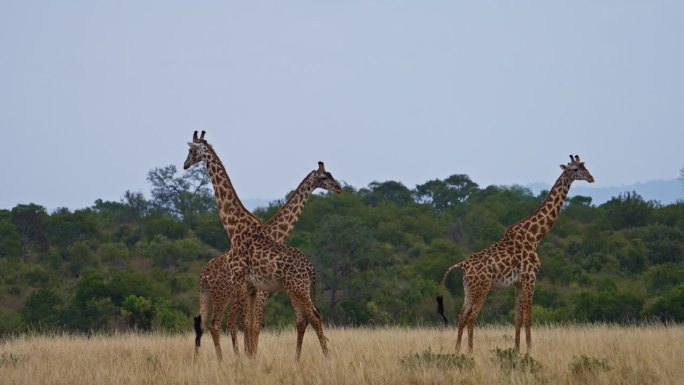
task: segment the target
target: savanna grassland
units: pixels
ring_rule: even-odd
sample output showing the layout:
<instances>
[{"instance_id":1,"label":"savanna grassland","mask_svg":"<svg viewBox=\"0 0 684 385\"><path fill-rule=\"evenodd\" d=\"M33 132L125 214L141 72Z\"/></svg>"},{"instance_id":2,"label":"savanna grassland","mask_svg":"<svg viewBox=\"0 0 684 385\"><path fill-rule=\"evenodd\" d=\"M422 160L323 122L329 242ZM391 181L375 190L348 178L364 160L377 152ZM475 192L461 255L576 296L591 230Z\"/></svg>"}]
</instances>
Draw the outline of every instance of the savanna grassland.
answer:
<instances>
[{"instance_id":1,"label":"savanna grassland","mask_svg":"<svg viewBox=\"0 0 684 385\"><path fill-rule=\"evenodd\" d=\"M323 357L313 332L306 334L301 362L294 361L295 330L265 331L260 339L259 351L255 359L233 356L228 338L223 337L224 361L217 362L210 339L205 336L200 358L192 363L193 336L189 334L171 336L160 334L123 334L112 336L39 336L23 335L5 339L0 344L0 381L3 385L38 384L307 384L684 384L684 326L621 327L604 325L584 326L541 326L533 328L533 346L529 356L517 355L511 350L513 329L507 326L487 326L476 329L474 355L454 355L455 332L451 329L431 328L327 329L331 351L329 359Z\"/></svg>"}]
</instances>

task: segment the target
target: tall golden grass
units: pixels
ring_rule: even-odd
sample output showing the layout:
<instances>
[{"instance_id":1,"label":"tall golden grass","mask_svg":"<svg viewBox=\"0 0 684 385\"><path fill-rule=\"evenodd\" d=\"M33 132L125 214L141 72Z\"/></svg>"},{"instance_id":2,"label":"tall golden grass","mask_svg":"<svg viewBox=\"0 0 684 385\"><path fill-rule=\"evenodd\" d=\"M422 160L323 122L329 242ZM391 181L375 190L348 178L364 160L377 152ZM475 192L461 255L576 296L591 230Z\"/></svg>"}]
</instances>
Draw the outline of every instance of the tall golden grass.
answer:
<instances>
[{"instance_id":1,"label":"tall golden grass","mask_svg":"<svg viewBox=\"0 0 684 385\"><path fill-rule=\"evenodd\" d=\"M326 329L331 353L329 359L323 357L315 335L311 330L306 334L301 362L294 361L295 330L262 332L257 356L252 359L233 355L228 338L223 338L224 361L217 363L210 337L205 335L199 359L193 363L194 336L190 334L170 336L160 335L125 334L112 336L17 336L0 341L0 384L99 384L383 384L676 384L684 384L684 326L619 327L606 325L578 326L538 326L533 328L533 346L527 361L520 355L518 364L532 361L540 366L505 367L505 362L496 356L495 350L512 348L514 330L509 326L486 326L477 328L475 334L475 350L472 355L458 356L454 355L455 335L454 329L412 328L347 329L343 328Z\"/></svg>"}]
</instances>

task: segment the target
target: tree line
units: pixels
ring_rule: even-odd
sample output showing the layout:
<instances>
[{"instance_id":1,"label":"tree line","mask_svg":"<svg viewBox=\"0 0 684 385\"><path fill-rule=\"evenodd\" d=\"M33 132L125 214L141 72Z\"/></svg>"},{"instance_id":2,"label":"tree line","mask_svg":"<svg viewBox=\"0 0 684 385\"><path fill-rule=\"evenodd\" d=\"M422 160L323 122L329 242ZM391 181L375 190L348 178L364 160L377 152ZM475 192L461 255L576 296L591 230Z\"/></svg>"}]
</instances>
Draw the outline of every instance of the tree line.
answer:
<instances>
[{"instance_id":1,"label":"tree line","mask_svg":"<svg viewBox=\"0 0 684 385\"><path fill-rule=\"evenodd\" d=\"M63 208L49 212L38 204L22 204L0 212L0 334L26 330L105 331L126 330L191 330L191 318L197 311L197 276L206 262L231 247L216 211L211 183L202 167L179 175L174 165L150 170L151 197L127 191L119 201L97 201L90 207L73 211ZM313 195L287 243L303 250L317 268L316 302L326 322L341 325L438 325L434 297L445 269L499 239L505 228L531 213L545 197L520 186L479 186L466 175L458 174L442 179L430 180L411 189L396 181L374 182L361 189L346 185L342 194ZM684 321L684 202L664 206L628 191L597 207L589 197L577 196L568 199L557 223L538 248L542 263L535 294L533 313L534 322L634 322L646 320ZM493 292L480 314L480 322L512 321L514 293L510 290ZM285 295L277 294L268 299L264 321L266 328L295 324ZM448 314L456 315L463 298L460 272L448 277L446 302ZM255 210L255 215L265 221L273 215L283 200Z\"/></svg>"}]
</instances>

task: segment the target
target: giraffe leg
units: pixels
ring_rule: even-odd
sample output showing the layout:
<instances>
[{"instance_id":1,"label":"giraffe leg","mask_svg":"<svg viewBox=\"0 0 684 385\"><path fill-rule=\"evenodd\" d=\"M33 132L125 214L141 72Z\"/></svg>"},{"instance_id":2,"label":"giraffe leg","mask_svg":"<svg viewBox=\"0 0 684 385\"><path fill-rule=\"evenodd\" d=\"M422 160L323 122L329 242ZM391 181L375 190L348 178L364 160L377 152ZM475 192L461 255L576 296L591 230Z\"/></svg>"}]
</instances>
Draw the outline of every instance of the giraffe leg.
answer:
<instances>
[{"instance_id":1,"label":"giraffe leg","mask_svg":"<svg viewBox=\"0 0 684 385\"><path fill-rule=\"evenodd\" d=\"M521 327L523 322L522 305L523 292L521 286L516 286L515 309L515 315L514 319L515 331L515 348L518 352L520 348L520 337Z\"/></svg>"},{"instance_id":2,"label":"giraffe leg","mask_svg":"<svg viewBox=\"0 0 684 385\"><path fill-rule=\"evenodd\" d=\"M295 314L301 313L304 319L303 323L300 319L297 319L298 340L296 357L298 360L301 350L301 343L308 323L311 323L317 334L323 354L327 357L328 353L327 343L328 339L324 336L322 321L320 316L313 303L307 288L301 290L297 289L288 291Z\"/></svg>"},{"instance_id":3,"label":"giraffe leg","mask_svg":"<svg viewBox=\"0 0 684 385\"><path fill-rule=\"evenodd\" d=\"M249 356L253 356L256 352L254 323L256 302L256 295L257 293L255 289L250 287L246 289L247 299L245 308L243 308L243 327L245 334L245 341L246 347L246 351ZM244 313L246 313L246 318L244 314Z\"/></svg>"},{"instance_id":4,"label":"giraffe leg","mask_svg":"<svg viewBox=\"0 0 684 385\"><path fill-rule=\"evenodd\" d=\"M254 313L253 320L253 329L254 333L253 338L254 350L255 354L257 350L259 337L261 324L263 319L265 304L268 294L267 292L263 291L257 291L255 299Z\"/></svg>"},{"instance_id":5,"label":"giraffe leg","mask_svg":"<svg viewBox=\"0 0 684 385\"><path fill-rule=\"evenodd\" d=\"M529 274L529 278L523 281L522 286L523 292L522 297L522 312L523 318L522 322L525 328L526 343L527 351L529 352L531 348L531 335L532 313L532 300L534 293L534 289L536 278L533 274Z\"/></svg>"},{"instance_id":6,"label":"giraffe leg","mask_svg":"<svg viewBox=\"0 0 684 385\"><path fill-rule=\"evenodd\" d=\"M477 316L480 310L486 299L490 286L489 284L485 285L478 285L476 290L472 290L471 297L471 309L468 315L466 322L468 329L468 352L472 354L473 350L473 345L474 329Z\"/></svg>"},{"instance_id":7,"label":"giraffe leg","mask_svg":"<svg viewBox=\"0 0 684 385\"><path fill-rule=\"evenodd\" d=\"M204 325L212 312L212 302L206 286L201 281L199 285L199 315L194 318L194 327L196 335L195 344L194 361L198 358L201 342L201 338L204 332Z\"/></svg>"},{"instance_id":8,"label":"giraffe leg","mask_svg":"<svg viewBox=\"0 0 684 385\"><path fill-rule=\"evenodd\" d=\"M251 350L251 345L250 322L251 316L249 313L250 307L249 300L249 296L247 292L246 288L243 284L239 292L239 305L242 312L242 320L244 340L244 344L245 354L249 357L252 355Z\"/></svg>"},{"instance_id":9,"label":"giraffe leg","mask_svg":"<svg viewBox=\"0 0 684 385\"><path fill-rule=\"evenodd\" d=\"M316 309L310 301L308 309L305 309L304 313L309 323L311 323L313 327L317 334L322 351L325 357L328 357L328 350L327 346L328 338L324 335L323 328L322 320L320 314Z\"/></svg>"},{"instance_id":10,"label":"giraffe leg","mask_svg":"<svg viewBox=\"0 0 684 385\"><path fill-rule=\"evenodd\" d=\"M471 309L471 299L468 290L467 285L464 285L464 302L462 306L461 310L459 314L458 329L456 345L456 353L460 352L463 331L466 325L467 320Z\"/></svg>"},{"instance_id":11,"label":"giraffe leg","mask_svg":"<svg viewBox=\"0 0 684 385\"><path fill-rule=\"evenodd\" d=\"M296 321L297 338L296 353L296 357L295 355L296 361L300 359L301 352L304 334L308 325L306 318L303 313L302 309L296 307L294 310Z\"/></svg>"},{"instance_id":12,"label":"giraffe leg","mask_svg":"<svg viewBox=\"0 0 684 385\"><path fill-rule=\"evenodd\" d=\"M239 301L234 301L234 302L228 315L228 321L233 349L235 354L239 356L239 350L237 338L237 327L238 329L237 321L237 317L240 310L240 305Z\"/></svg>"},{"instance_id":13,"label":"giraffe leg","mask_svg":"<svg viewBox=\"0 0 684 385\"><path fill-rule=\"evenodd\" d=\"M209 329L212 336L217 357L220 360L222 360L222 353L220 345L220 328L228 302L222 299L220 300L215 300L214 305L212 319Z\"/></svg>"}]
</instances>

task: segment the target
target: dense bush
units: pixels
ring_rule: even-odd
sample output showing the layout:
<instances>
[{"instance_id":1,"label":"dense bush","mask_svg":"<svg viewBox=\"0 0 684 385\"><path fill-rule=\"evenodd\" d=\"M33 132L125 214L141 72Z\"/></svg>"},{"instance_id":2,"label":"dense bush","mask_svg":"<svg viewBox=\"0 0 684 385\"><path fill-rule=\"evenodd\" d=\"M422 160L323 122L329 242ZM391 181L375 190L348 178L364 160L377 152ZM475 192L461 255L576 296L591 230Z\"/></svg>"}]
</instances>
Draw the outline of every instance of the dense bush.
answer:
<instances>
[{"instance_id":1,"label":"dense bush","mask_svg":"<svg viewBox=\"0 0 684 385\"><path fill-rule=\"evenodd\" d=\"M191 317L197 310L197 277L205 262L229 248L229 242L212 204L213 197L205 176L198 172L177 178L174 168L154 169L149 179L155 184L153 198L148 201L141 194L126 192L120 202L96 201L92 207L73 211L61 209L48 213L42 206L31 204L0 211L0 333L26 328L63 328L69 330L189 330ZM303 250L317 268L316 303L327 322L352 325L383 324L438 324L434 301L442 275L448 267L498 239L506 228L534 210L544 197L521 187L492 186L481 188L464 175L458 174L443 180L433 180L411 189L395 181L377 182L358 190L346 185L342 194L313 195L288 242ZM628 192L600 206L592 206L590 198L578 196L568 199L555 227L538 248L542 263L532 311L536 322L581 321L632 322L647 319L684 321L684 203L662 206ZM511 291L492 293L480 316L483 322L512 320L514 295ZM288 300L282 293L270 296L264 322L268 327L294 323ZM453 319L461 306L463 293L460 272L454 272L446 282L447 315ZM262 220L270 219L282 202L276 202L254 213Z\"/></svg>"}]
</instances>

